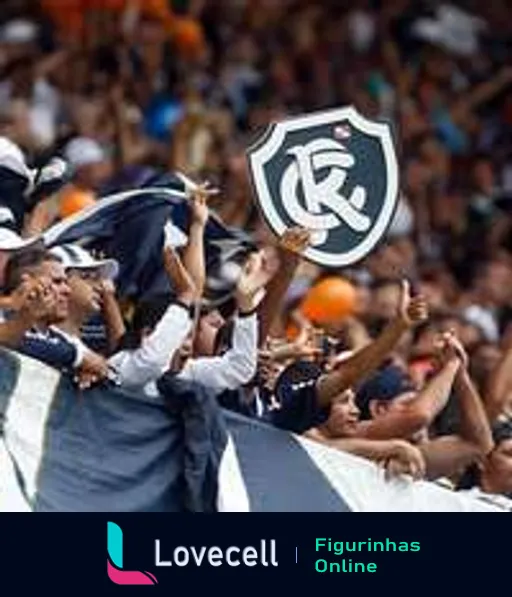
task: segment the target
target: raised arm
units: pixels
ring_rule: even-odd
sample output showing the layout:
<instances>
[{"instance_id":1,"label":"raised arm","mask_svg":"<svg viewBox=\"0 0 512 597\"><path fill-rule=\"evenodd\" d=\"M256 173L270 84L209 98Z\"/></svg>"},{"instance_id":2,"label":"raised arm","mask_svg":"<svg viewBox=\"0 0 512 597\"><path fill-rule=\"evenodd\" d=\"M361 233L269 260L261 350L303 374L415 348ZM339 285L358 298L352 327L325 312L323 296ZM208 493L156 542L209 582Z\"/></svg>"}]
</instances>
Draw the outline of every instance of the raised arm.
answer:
<instances>
[{"instance_id":1,"label":"raised arm","mask_svg":"<svg viewBox=\"0 0 512 597\"><path fill-rule=\"evenodd\" d=\"M8 297L3 297L3 301L4 307L14 311L14 316L6 322L0 323L0 344L9 348L15 349L19 348L27 331L36 324L53 305L54 298L49 285L42 281L25 277L19 287Z\"/></svg>"},{"instance_id":2,"label":"raised arm","mask_svg":"<svg viewBox=\"0 0 512 597\"><path fill-rule=\"evenodd\" d=\"M420 296L411 298L409 283L403 280L400 302L399 312L396 318L389 323L378 338L348 358L334 371L319 378L317 385L317 395L321 405L328 406L333 398L345 389L353 386L369 375L386 359L396 346L405 332L427 319L428 309L424 298Z\"/></svg>"},{"instance_id":3,"label":"raised arm","mask_svg":"<svg viewBox=\"0 0 512 597\"><path fill-rule=\"evenodd\" d=\"M280 262L279 275L274 277L271 281L268 286L266 295L259 309L260 328L259 337L259 346L264 345L274 320L278 314L285 295L299 265L301 259L300 255L307 247L310 241L310 235L309 231L299 227L288 229L284 234L279 245L279 258Z\"/></svg>"},{"instance_id":4,"label":"raised arm","mask_svg":"<svg viewBox=\"0 0 512 597\"><path fill-rule=\"evenodd\" d=\"M512 388L512 343L507 349L497 367L492 373L484 395L486 412L491 422L497 419L498 416L503 413L507 406L507 399Z\"/></svg>"},{"instance_id":5,"label":"raised arm","mask_svg":"<svg viewBox=\"0 0 512 597\"><path fill-rule=\"evenodd\" d=\"M367 438L374 439L409 438L422 429L429 426L446 405L449 399L452 386L460 365L459 358L453 357L445 363L441 369L426 385L418 394L416 398L407 403L404 408L397 412L392 411L381 417L360 423L360 434Z\"/></svg>"},{"instance_id":6,"label":"raised arm","mask_svg":"<svg viewBox=\"0 0 512 597\"><path fill-rule=\"evenodd\" d=\"M447 335L446 341L447 345L446 352L457 355L461 364L456 376L454 386L456 396L459 402L460 422L459 433L455 435L445 436L435 439L421 447L426 459L428 476L432 478L457 474L492 451L494 444L490 427L482 401L472 381L467 369L468 359L462 346L453 335Z\"/></svg>"},{"instance_id":7,"label":"raised arm","mask_svg":"<svg viewBox=\"0 0 512 597\"><path fill-rule=\"evenodd\" d=\"M206 275L204 240L205 229L209 214L207 203L207 194L202 186L193 192L190 201L190 223L188 235L188 242L183 251L183 263L195 284L196 290L195 300L199 300L202 296L204 290Z\"/></svg>"},{"instance_id":8,"label":"raised arm","mask_svg":"<svg viewBox=\"0 0 512 597\"><path fill-rule=\"evenodd\" d=\"M237 285L236 295L238 314L234 322L232 345L222 356L191 359L186 363L180 375L184 378L200 383L218 392L228 389L235 389L248 383L254 377L257 368L258 330L256 311L263 295L265 287L276 271L266 262L264 252L260 251L251 255L247 261Z\"/></svg>"},{"instance_id":9,"label":"raised arm","mask_svg":"<svg viewBox=\"0 0 512 597\"><path fill-rule=\"evenodd\" d=\"M124 351L113 356L109 361L116 371L121 384L127 386L140 387L154 381L163 374L168 367L175 351L181 346L192 326L190 311L196 293L194 283L174 250L170 248L164 248L164 266L177 291L177 302L170 305L165 313L154 329L146 337L142 338L140 347L132 351Z\"/></svg>"},{"instance_id":10,"label":"raised arm","mask_svg":"<svg viewBox=\"0 0 512 597\"><path fill-rule=\"evenodd\" d=\"M460 369L455 381L455 388L460 406L460 436L465 440L476 446L483 456L487 455L492 450L494 445L491 428L484 409L483 402L469 374L466 365Z\"/></svg>"},{"instance_id":11,"label":"raised arm","mask_svg":"<svg viewBox=\"0 0 512 597\"><path fill-rule=\"evenodd\" d=\"M331 439L326 438L315 428L303 434L308 438L319 442L331 447L372 461L378 464L383 464L389 474L409 474L417 478L424 476L425 472L425 460L420 450L406 441L400 440L376 440L361 438L353 438Z\"/></svg>"},{"instance_id":12,"label":"raised arm","mask_svg":"<svg viewBox=\"0 0 512 597\"><path fill-rule=\"evenodd\" d=\"M505 88L512 83L512 67L504 67L492 78L484 82L477 86L467 94L467 98L462 99L470 109L475 109L479 107L490 100Z\"/></svg>"}]
</instances>

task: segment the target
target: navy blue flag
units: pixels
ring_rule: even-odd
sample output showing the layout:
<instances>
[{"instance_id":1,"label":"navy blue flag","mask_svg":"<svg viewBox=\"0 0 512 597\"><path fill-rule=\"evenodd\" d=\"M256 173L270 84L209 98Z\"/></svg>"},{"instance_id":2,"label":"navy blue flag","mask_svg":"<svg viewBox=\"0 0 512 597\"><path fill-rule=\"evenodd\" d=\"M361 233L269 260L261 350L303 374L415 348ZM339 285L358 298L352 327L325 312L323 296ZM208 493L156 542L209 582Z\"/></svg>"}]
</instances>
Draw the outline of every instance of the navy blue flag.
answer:
<instances>
[{"instance_id":1,"label":"navy blue flag","mask_svg":"<svg viewBox=\"0 0 512 597\"><path fill-rule=\"evenodd\" d=\"M401 511L485 511L512 510L509 500L493 504L427 483L401 479L390 482L385 480L383 470L369 462L241 416L221 410L209 390L164 376L159 385L161 397L156 399L106 386L79 392L67 377L33 359L5 351L0 351L0 511L160 512L205 511L271 512L302 511L330 512Z\"/></svg>"},{"instance_id":2,"label":"navy blue flag","mask_svg":"<svg viewBox=\"0 0 512 597\"><path fill-rule=\"evenodd\" d=\"M119 261L120 271L116 282L120 297L136 300L145 300L171 291L168 279L163 269L162 250L164 239L164 227L170 222L176 235L186 238L190 217L190 212L183 182L172 174L147 173L139 182L143 186L104 197L95 205L57 224L44 233L45 243L49 246L68 243L78 243L86 248L103 253ZM208 303L219 304L228 298L233 288L233 280L224 275L226 263L241 263L254 246L249 236L242 231L226 227L215 214L211 214L205 229L205 258L207 274L205 297Z\"/></svg>"}]
</instances>

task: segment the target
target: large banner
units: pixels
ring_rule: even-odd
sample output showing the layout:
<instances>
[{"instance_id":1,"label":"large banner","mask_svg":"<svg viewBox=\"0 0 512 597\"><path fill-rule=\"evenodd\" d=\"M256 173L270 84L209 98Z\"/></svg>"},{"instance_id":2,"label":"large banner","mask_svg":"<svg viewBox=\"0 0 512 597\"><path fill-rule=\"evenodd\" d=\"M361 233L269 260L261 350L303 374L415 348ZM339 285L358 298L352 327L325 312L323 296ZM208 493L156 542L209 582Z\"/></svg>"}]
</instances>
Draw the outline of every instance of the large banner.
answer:
<instances>
[{"instance_id":1,"label":"large banner","mask_svg":"<svg viewBox=\"0 0 512 597\"><path fill-rule=\"evenodd\" d=\"M170 174L160 174L143 180L140 187L115 193L101 199L94 205L56 224L44 232L44 239L47 246L69 243L77 243L89 249L99 251L119 261L120 270L116 283L120 297L138 301L169 292L171 287L163 266L162 255L165 228L171 226L174 238L181 244L186 243L190 219L190 212L184 183L177 176ZM241 263L254 247L253 241L243 231L225 226L215 214L211 213L205 228L205 261L207 273L205 295L208 302L216 304L224 301L233 289L234 281L224 275L226 264Z\"/></svg>"},{"instance_id":2,"label":"large banner","mask_svg":"<svg viewBox=\"0 0 512 597\"><path fill-rule=\"evenodd\" d=\"M505 498L500 506L425 482L414 482L405 477L386 482L382 470L372 463L220 409L206 388L168 381L162 398L157 400L105 386L81 392L74 387L71 380L39 362L7 351L0 352L0 511L151 512L215 511L230 512L432 512L496 512L509 510L509 502Z\"/></svg>"}]
</instances>

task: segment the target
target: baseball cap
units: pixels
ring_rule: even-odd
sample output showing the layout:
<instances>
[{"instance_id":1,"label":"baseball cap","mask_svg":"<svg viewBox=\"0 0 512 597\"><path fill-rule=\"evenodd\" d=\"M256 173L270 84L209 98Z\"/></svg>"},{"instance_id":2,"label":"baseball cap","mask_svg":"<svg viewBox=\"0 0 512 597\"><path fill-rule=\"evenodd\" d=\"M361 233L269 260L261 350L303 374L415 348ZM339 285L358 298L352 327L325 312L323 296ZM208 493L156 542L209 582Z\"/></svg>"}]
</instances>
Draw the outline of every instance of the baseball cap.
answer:
<instances>
[{"instance_id":1,"label":"baseball cap","mask_svg":"<svg viewBox=\"0 0 512 597\"><path fill-rule=\"evenodd\" d=\"M66 269L98 271L103 278L114 279L117 275L119 270L119 266L117 261L113 259L109 259L95 260L87 250L75 244L66 244L54 247L50 250L51 254L59 258Z\"/></svg>"},{"instance_id":2,"label":"baseball cap","mask_svg":"<svg viewBox=\"0 0 512 597\"><path fill-rule=\"evenodd\" d=\"M358 388L356 396L356 403L361 412L362 419L370 419L369 405L372 400L389 401L406 392L414 391L414 387L411 381L403 370L395 364L389 363L380 369Z\"/></svg>"},{"instance_id":3,"label":"baseball cap","mask_svg":"<svg viewBox=\"0 0 512 597\"><path fill-rule=\"evenodd\" d=\"M105 149L96 141L87 137L76 137L69 142L64 149L64 158L75 168L89 165L99 163L107 159L108 155Z\"/></svg>"}]
</instances>

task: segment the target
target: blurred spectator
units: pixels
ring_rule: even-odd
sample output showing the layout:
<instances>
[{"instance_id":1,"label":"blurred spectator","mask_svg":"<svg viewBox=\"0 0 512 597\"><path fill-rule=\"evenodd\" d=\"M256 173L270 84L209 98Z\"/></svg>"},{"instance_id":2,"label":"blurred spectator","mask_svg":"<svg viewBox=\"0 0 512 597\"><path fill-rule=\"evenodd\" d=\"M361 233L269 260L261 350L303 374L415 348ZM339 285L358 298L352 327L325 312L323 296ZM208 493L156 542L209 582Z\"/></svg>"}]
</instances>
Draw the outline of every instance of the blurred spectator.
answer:
<instances>
[{"instance_id":1,"label":"blurred spectator","mask_svg":"<svg viewBox=\"0 0 512 597\"><path fill-rule=\"evenodd\" d=\"M156 169L179 170L198 180L207 179L222 191L208 205L225 223L249 231L259 246L278 245L255 206L243 151L269 123L295 114L353 104L366 116L390 119L394 126L401 173L400 197L395 217L381 245L362 262L345 271L331 271L299 260L298 251L277 246L281 268L270 284L261 311L260 363L265 390L271 393L279 373L295 359L306 359L336 378L342 366L390 325L400 306L400 281L405 277L412 282L412 298L419 293L427 300L431 318L415 330L406 330L386 353L390 366L381 375L399 371L421 396L436 371L436 337L453 331L469 355L469 369L492 422L512 411L509 338L512 327L512 51L512 27L507 2L416 2L412 0L325 2L320 4L307 0L143 0L42 0L38 2L5 2L0 24L0 135L20 145L27 157L22 183L29 217L23 220L23 205L3 189L0 198L15 214L18 231L29 235L119 189L134 186ZM54 154L65 156L74 169L72 184L55 197L26 201L33 171ZM329 321L305 321L302 303L318 285L330 278L346 280L346 299L320 302L331 310ZM374 413L411 408L398 383L388 384L394 390L381 401L368 400ZM501 441L482 469L490 480L499 466L505 476L507 440ZM444 393L427 422L434 437L446 426L442 406L456 402ZM488 483L490 490L509 491L508 484ZM349 410L347 396L332 411ZM210 325L210 346L218 329ZM273 395L272 408L280 409Z\"/></svg>"}]
</instances>

